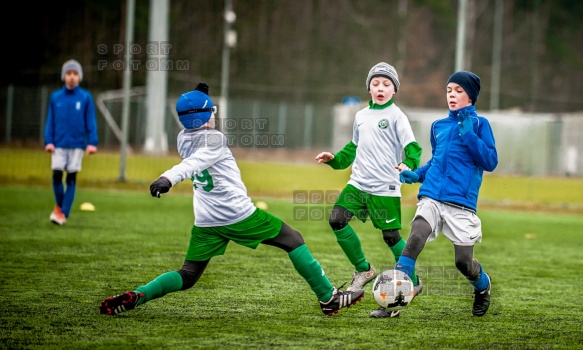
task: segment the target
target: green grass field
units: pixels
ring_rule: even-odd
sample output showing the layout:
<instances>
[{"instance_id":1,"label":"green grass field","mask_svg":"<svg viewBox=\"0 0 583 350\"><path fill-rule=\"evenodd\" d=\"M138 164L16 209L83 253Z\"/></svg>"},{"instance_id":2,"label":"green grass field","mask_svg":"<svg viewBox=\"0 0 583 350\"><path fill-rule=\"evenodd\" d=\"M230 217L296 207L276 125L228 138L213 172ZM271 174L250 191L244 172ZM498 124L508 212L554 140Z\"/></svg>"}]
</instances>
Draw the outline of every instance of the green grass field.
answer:
<instances>
[{"instance_id":1,"label":"green grass field","mask_svg":"<svg viewBox=\"0 0 583 350\"><path fill-rule=\"evenodd\" d=\"M537 211L573 213L583 214L583 178L544 178L511 176L495 173L487 173L480 192L480 207ZM237 159L243 179L250 195L286 199L292 199L295 191L339 191L344 187L350 175L350 169L335 171L325 165L317 165L312 157L291 163L284 158L277 162L270 160L255 160ZM120 182L120 154L100 151L95 155L83 158L83 171L78 176L79 187L147 191L148 185L164 171L180 161L179 157L173 153L169 156L148 156L137 154L128 155L124 175L124 181ZM0 181L5 183L20 184L30 186L50 186L51 178L49 154L40 149L0 148ZM406 204L414 205L419 184L402 186L403 199ZM182 182L174 188L175 192L192 193L191 185Z\"/></svg>"},{"instance_id":2,"label":"green grass field","mask_svg":"<svg viewBox=\"0 0 583 350\"><path fill-rule=\"evenodd\" d=\"M135 310L115 317L99 315L98 304L104 298L149 282L161 273L181 267L193 221L191 185L182 182L160 200L149 196L148 186L159 174L179 161L178 157L128 156L126 181L119 181L119 154L102 152L84 159L74 208L66 226L55 226L47 220L54 204L50 181L50 156L41 150L0 149L0 298L0 349L240 349L272 348L301 349L367 349L376 348L433 349L581 349L583 312L580 270L583 266L579 247L583 242L583 179L517 177L487 174L480 195L480 214L485 240L475 248L475 254L493 278L492 305L486 317L471 317L471 288L453 266L453 247L443 236L427 245L418 262L418 271L424 282L425 290L398 319L372 319L367 315L377 307L368 286L364 301L329 318L323 315L311 290L295 271L285 252L264 245L254 250L231 244L224 256L215 257L195 287L148 303ZM339 247L321 211L331 207L331 203L302 205L293 202L294 191L338 191L346 184L350 171L332 171L329 167L315 164L243 160L238 161L247 188L253 199L266 201L270 211L301 232L307 244L335 285L349 284L353 270ZM372 224L352 221L369 260L380 270L392 267L394 260ZM418 186L403 186L404 223L413 216ZM97 207L95 212L80 211L79 204L90 201ZM297 210L306 210L313 216L299 219ZM401 233L406 239L410 230L406 224Z\"/></svg>"},{"instance_id":3,"label":"green grass field","mask_svg":"<svg viewBox=\"0 0 583 350\"><path fill-rule=\"evenodd\" d=\"M443 236L427 245L419 260L419 271L426 289L398 319L372 319L367 316L376 306L369 288L362 302L331 317L323 316L311 290L295 271L285 253L273 247L261 246L255 251L231 243L225 255L214 258L194 289L170 294L117 317L99 315L98 304L104 298L146 283L161 273L179 268L183 260L193 219L191 194L172 191L161 199L151 198L146 191L135 191L80 188L70 219L65 226L55 226L47 220L53 203L49 187L13 185L0 187L0 262L1 280L0 349L137 349L232 349L236 348L343 349L397 348L412 349L568 349L581 347L583 313L580 271L583 267L581 256L583 216L570 214L531 214L527 212L488 210L481 211L485 241L476 246L475 255L493 277L492 305L487 315L481 318L471 317L471 292L466 281L454 270L452 245ZM338 286L350 281L353 270L339 248L326 220L294 220L294 203L285 199L262 198L269 206L268 210L303 233L306 243L333 283ZM389 268L394 262L380 236L371 225L353 221L369 260L380 269ZM86 200L97 206L94 212L80 211L78 205ZM405 206L403 217L410 218L415 207ZM407 238L409 231L406 226L401 232Z\"/></svg>"}]
</instances>

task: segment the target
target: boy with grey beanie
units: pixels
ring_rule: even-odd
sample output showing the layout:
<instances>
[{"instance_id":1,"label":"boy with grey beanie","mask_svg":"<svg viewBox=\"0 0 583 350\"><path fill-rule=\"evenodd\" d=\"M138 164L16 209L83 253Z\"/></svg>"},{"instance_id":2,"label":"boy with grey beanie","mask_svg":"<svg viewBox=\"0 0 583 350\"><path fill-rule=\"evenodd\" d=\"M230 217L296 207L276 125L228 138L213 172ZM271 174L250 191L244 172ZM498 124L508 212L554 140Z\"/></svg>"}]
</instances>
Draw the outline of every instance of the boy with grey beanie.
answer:
<instances>
[{"instance_id":1,"label":"boy with grey beanie","mask_svg":"<svg viewBox=\"0 0 583 350\"><path fill-rule=\"evenodd\" d=\"M45 150L51 154L52 184L54 193L55 205L54 209L50 216L50 221L58 225L65 224L70 215L76 192L76 181L77 173L82 169L82 159L85 154L89 155L97 152L98 136L94 102L91 93L79 86L83 76L83 69L78 61L71 59L64 63L61 70L61 79L64 83L63 87L53 92L50 98L44 136ZM64 186L63 182L63 172L67 172Z\"/></svg>"},{"instance_id":2,"label":"boy with grey beanie","mask_svg":"<svg viewBox=\"0 0 583 350\"><path fill-rule=\"evenodd\" d=\"M381 231L384 240L397 262L406 243L400 235L401 223L401 184L399 177L400 171L418 168L422 149L416 140L407 116L403 112L394 102L393 98L400 86L399 77L394 67L385 62L379 62L370 69L366 79L366 87L371 97L368 106L357 112L353 126L353 139L338 153L323 152L316 156L317 163L326 163L334 169L344 169L352 164L352 173L348 182L336 201L329 218L329 222L338 243L355 270L349 290L361 289L376 277L377 271L366 259L358 236L349 223L354 215L364 223L369 217L375 228ZM390 312L382 308L372 312L369 316L379 318L399 316L399 310ZM419 294L423 288L421 282L415 274L412 278L415 288L415 295ZM385 264L391 266L390 262L386 260Z\"/></svg>"}]
</instances>

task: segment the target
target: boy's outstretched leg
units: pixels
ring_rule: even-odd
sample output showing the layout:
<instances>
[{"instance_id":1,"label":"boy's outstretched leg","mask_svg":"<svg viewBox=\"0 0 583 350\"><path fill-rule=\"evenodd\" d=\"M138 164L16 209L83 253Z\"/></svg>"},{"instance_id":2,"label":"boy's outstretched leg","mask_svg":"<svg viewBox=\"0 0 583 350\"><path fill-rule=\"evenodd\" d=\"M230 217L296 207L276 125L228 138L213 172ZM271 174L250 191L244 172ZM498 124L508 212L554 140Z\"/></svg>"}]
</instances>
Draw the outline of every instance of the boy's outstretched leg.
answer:
<instances>
[{"instance_id":1,"label":"boy's outstretched leg","mask_svg":"<svg viewBox=\"0 0 583 350\"><path fill-rule=\"evenodd\" d=\"M108 298L102 301L100 305L100 313L110 315L114 315L131 310L140 305L150 300L161 297L166 294L181 290L182 286L182 276L176 271L171 271L161 275L147 284L138 288L134 291L128 291Z\"/></svg>"},{"instance_id":2,"label":"boy's outstretched leg","mask_svg":"<svg viewBox=\"0 0 583 350\"><path fill-rule=\"evenodd\" d=\"M364 290L362 289L354 291L343 291L339 289L334 288L332 296L327 302L320 301L320 306L324 314L331 316L339 311L342 307L349 307L355 304L363 298L364 294Z\"/></svg>"},{"instance_id":3,"label":"boy's outstretched leg","mask_svg":"<svg viewBox=\"0 0 583 350\"><path fill-rule=\"evenodd\" d=\"M474 301L472 309L472 314L475 316L481 316L485 315L489 308L490 304L491 279L489 275L483 271L482 265L478 261L473 258L473 246L463 246L455 245L455 263L458 270L471 283L474 288Z\"/></svg>"},{"instance_id":4,"label":"boy's outstretched leg","mask_svg":"<svg viewBox=\"0 0 583 350\"><path fill-rule=\"evenodd\" d=\"M134 309L138 304L139 301L144 298L145 294L133 291L126 291L126 292L107 298L101 302L100 307L100 313L110 315L116 315L120 313Z\"/></svg>"},{"instance_id":5,"label":"boy's outstretched leg","mask_svg":"<svg viewBox=\"0 0 583 350\"><path fill-rule=\"evenodd\" d=\"M338 243L351 263L354 265L355 269L350 285L347 289L347 291L354 291L363 289L365 285L372 281L376 276L376 270L366 259L363 252L360 240L355 232L349 224L338 230L333 230Z\"/></svg>"},{"instance_id":6,"label":"boy's outstretched leg","mask_svg":"<svg viewBox=\"0 0 583 350\"><path fill-rule=\"evenodd\" d=\"M423 289L423 285L421 279L416 276L415 269L416 259L423 249L426 241L432 231L431 227L427 221L418 215L413 221L411 233L407 242L406 242L399 236L398 241L395 234L387 234L383 230L383 236L386 242L389 246L395 257L396 261L395 269L405 272L412 279L414 286L414 298L421 293ZM378 318L395 317L399 317L399 311L393 312L389 312L382 307L370 313L370 317Z\"/></svg>"},{"instance_id":7,"label":"boy's outstretched leg","mask_svg":"<svg viewBox=\"0 0 583 350\"><path fill-rule=\"evenodd\" d=\"M490 297L491 287L492 283L489 275L482 271L481 275L477 281L471 282L475 286L474 296L474 300L472 310L473 316L481 316L485 315L489 308L490 304ZM476 288L475 284L485 284L488 286L481 290Z\"/></svg>"},{"instance_id":8,"label":"boy's outstretched leg","mask_svg":"<svg viewBox=\"0 0 583 350\"><path fill-rule=\"evenodd\" d=\"M147 284L139 287L134 291L127 291L103 300L99 306L101 314L114 315L131 310L142 304L151 300L159 298L169 293L191 288L198 280L204 271L209 261L192 261L186 260L182 268L178 271L167 272L159 276Z\"/></svg>"},{"instance_id":9,"label":"boy's outstretched leg","mask_svg":"<svg viewBox=\"0 0 583 350\"><path fill-rule=\"evenodd\" d=\"M383 230L383 239L391 251L395 259L397 263L401 255L406 246L406 242L400 235L399 230L395 229L389 230ZM414 269L411 276L410 276L412 281L413 281L415 296L420 295L423 289L423 285L420 279L416 274Z\"/></svg>"},{"instance_id":10,"label":"boy's outstretched leg","mask_svg":"<svg viewBox=\"0 0 583 350\"><path fill-rule=\"evenodd\" d=\"M363 289L365 285L373 280L376 276L376 270L366 259L358 236L351 226L348 224L354 215L351 211L340 205L335 205L333 208L329 218L329 224L335 234L337 242L350 262L355 268L351 283L346 291L354 291Z\"/></svg>"},{"instance_id":11,"label":"boy's outstretched leg","mask_svg":"<svg viewBox=\"0 0 583 350\"><path fill-rule=\"evenodd\" d=\"M490 306L490 290L492 287L492 281L490 277L484 270L479 262L473 258L474 252L474 246L463 246L455 245L455 265L460 273L467 279L474 288L474 304L472 307L472 314L475 316L484 316Z\"/></svg>"},{"instance_id":12,"label":"boy's outstretched leg","mask_svg":"<svg viewBox=\"0 0 583 350\"><path fill-rule=\"evenodd\" d=\"M302 245L289 252L289 256L296 270L308 283L320 302L320 307L323 313L330 316L338 312L341 308L348 307L355 304L363 298L364 294L364 290L348 291L343 291L333 287L321 266L314 258L306 245Z\"/></svg>"}]
</instances>

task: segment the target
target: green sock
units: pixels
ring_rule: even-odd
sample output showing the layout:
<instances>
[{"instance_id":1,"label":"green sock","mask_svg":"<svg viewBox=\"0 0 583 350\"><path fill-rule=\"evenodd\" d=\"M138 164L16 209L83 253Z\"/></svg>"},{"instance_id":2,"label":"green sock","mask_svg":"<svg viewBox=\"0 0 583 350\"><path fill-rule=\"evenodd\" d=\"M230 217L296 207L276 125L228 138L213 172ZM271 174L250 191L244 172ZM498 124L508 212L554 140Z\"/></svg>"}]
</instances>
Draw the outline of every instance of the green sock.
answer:
<instances>
[{"instance_id":1,"label":"green sock","mask_svg":"<svg viewBox=\"0 0 583 350\"><path fill-rule=\"evenodd\" d=\"M370 269L370 266L364 255L362 248L361 243L356 233L350 225L346 225L345 227L339 230L334 230L334 234L336 235L336 239L342 249L349 260L355 267L356 270L360 272L367 271Z\"/></svg>"},{"instance_id":2,"label":"green sock","mask_svg":"<svg viewBox=\"0 0 583 350\"><path fill-rule=\"evenodd\" d=\"M307 246L304 244L289 253L289 257L293 264L296 270L306 281L319 300L326 302L332 297L333 287L319 263L313 257Z\"/></svg>"},{"instance_id":3,"label":"green sock","mask_svg":"<svg viewBox=\"0 0 583 350\"><path fill-rule=\"evenodd\" d=\"M406 242L402 237L399 242L392 247L389 247L393 254L396 262L398 261L406 245ZM415 286L419 284L417 276L415 270L413 270L411 277L412 281Z\"/></svg>"},{"instance_id":4,"label":"green sock","mask_svg":"<svg viewBox=\"0 0 583 350\"><path fill-rule=\"evenodd\" d=\"M145 297L139 300L138 305L140 305L144 303L154 299L159 298L169 293L175 292L181 290L183 282L181 275L176 271L170 271L172 272L167 272L159 276L150 282L143 286L138 287L136 291L144 293Z\"/></svg>"}]
</instances>

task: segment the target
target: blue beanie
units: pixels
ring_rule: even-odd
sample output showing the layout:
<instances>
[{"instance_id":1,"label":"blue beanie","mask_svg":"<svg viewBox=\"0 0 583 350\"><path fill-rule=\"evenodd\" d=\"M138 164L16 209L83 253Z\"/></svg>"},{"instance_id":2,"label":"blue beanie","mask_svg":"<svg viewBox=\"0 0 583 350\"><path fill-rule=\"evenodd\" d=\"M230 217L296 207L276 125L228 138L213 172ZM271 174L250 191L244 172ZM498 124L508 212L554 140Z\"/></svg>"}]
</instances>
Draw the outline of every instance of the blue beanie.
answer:
<instances>
[{"instance_id":1,"label":"blue beanie","mask_svg":"<svg viewBox=\"0 0 583 350\"><path fill-rule=\"evenodd\" d=\"M467 71L458 71L450 76L447 82L448 84L451 82L456 83L462 87L468 95L474 106L477 102L480 91L480 78L475 74L471 72Z\"/></svg>"},{"instance_id":2,"label":"blue beanie","mask_svg":"<svg viewBox=\"0 0 583 350\"><path fill-rule=\"evenodd\" d=\"M181 95L177 101L176 105L176 109L180 123L187 129L193 129L198 128L208 122L211 117L214 105L212 101L208 95L198 90L194 90Z\"/></svg>"},{"instance_id":3,"label":"blue beanie","mask_svg":"<svg viewBox=\"0 0 583 350\"><path fill-rule=\"evenodd\" d=\"M72 59L65 62L62 67L61 76L61 78L64 82L66 72L70 70L74 70L78 73L79 77L79 81L81 82L83 78L83 71L81 66L79 62L73 59Z\"/></svg>"}]
</instances>

